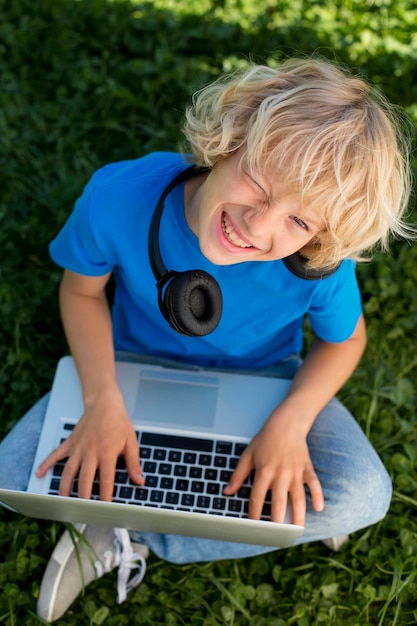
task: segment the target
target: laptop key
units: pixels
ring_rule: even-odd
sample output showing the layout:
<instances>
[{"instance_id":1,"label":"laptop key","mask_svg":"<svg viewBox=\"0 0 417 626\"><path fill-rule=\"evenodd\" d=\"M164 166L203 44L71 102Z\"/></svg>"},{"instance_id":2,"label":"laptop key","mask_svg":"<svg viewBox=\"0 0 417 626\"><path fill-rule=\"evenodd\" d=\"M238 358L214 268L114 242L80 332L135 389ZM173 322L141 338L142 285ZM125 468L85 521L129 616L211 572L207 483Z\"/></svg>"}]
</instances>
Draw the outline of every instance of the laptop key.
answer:
<instances>
[{"instance_id":1,"label":"laptop key","mask_svg":"<svg viewBox=\"0 0 417 626\"><path fill-rule=\"evenodd\" d=\"M190 494L183 494L181 498L181 504L184 506L192 507L194 505L195 497L194 495Z\"/></svg>"},{"instance_id":2,"label":"laptop key","mask_svg":"<svg viewBox=\"0 0 417 626\"><path fill-rule=\"evenodd\" d=\"M117 470L115 474L115 483L120 484L126 484L128 481L128 475L126 471Z\"/></svg>"},{"instance_id":3,"label":"laptop key","mask_svg":"<svg viewBox=\"0 0 417 626\"><path fill-rule=\"evenodd\" d=\"M242 500L232 499L228 500L228 504L227 505L228 511L233 512L241 512L242 508Z\"/></svg>"},{"instance_id":4,"label":"laptop key","mask_svg":"<svg viewBox=\"0 0 417 626\"><path fill-rule=\"evenodd\" d=\"M204 477L206 480L215 481L216 481L218 476L218 472L216 469L212 468L207 468L204 473Z\"/></svg>"},{"instance_id":5,"label":"laptop key","mask_svg":"<svg viewBox=\"0 0 417 626\"><path fill-rule=\"evenodd\" d=\"M191 437L173 435L158 433L143 432L142 434L141 441L143 445L147 445L186 450L192 450L204 452L211 452L213 448L213 441L209 439L203 439Z\"/></svg>"},{"instance_id":6,"label":"laptop key","mask_svg":"<svg viewBox=\"0 0 417 626\"><path fill-rule=\"evenodd\" d=\"M53 478L50 483L50 488L49 486L50 491L54 491L58 492L60 483L60 480L58 479Z\"/></svg>"},{"instance_id":7,"label":"laptop key","mask_svg":"<svg viewBox=\"0 0 417 626\"><path fill-rule=\"evenodd\" d=\"M183 479L177 479L176 482L175 486L176 490L181 491L188 491L189 489L189 480Z\"/></svg>"},{"instance_id":8,"label":"laptop key","mask_svg":"<svg viewBox=\"0 0 417 626\"><path fill-rule=\"evenodd\" d=\"M159 490L153 490L151 491L150 500L152 502L162 502L163 500L163 491Z\"/></svg>"},{"instance_id":9,"label":"laptop key","mask_svg":"<svg viewBox=\"0 0 417 626\"><path fill-rule=\"evenodd\" d=\"M147 475L145 479L145 486L153 488L158 486L158 482L159 478L157 475Z\"/></svg>"},{"instance_id":10,"label":"laptop key","mask_svg":"<svg viewBox=\"0 0 417 626\"><path fill-rule=\"evenodd\" d=\"M134 499L139 500L147 500L148 496L148 489L147 489L140 487L138 488L136 488L135 491Z\"/></svg>"},{"instance_id":11,"label":"laptop key","mask_svg":"<svg viewBox=\"0 0 417 626\"><path fill-rule=\"evenodd\" d=\"M246 449L247 445L248 444L242 443L236 443L234 453L235 455L240 457L244 450Z\"/></svg>"},{"instance_id":12,"label":"laptop key","mask_svg":"<svg viewBox=\"0 0 417 626\"><path fill-rule=\"evenodd\" d=\"M237 495L241 498L249 500L251 490L250 488L246 486L243 486L238 490Z\"/></svg>"},{"instance_id":13,"label":"laptop key","mask_svg":"<svg viewBox=\"0 0 417 626\"><path fill-rule=\"evenodd\" d=\"M151 456L151 448L143 446L141 446L140 449L140 457L143 459L149 459Z\"/></svg>"},{"instance_id":14,"label":"laptop key","mask_svg":"<svg viewBox=\"0 0 417 626\"><path fill-rule=\"evenodd\" d=\"M262 511L262 516L265 517L270 517L271 515L271 504L266 502L267 503L264 503Z\"/></svg>"},{"instance_id":15,"label":"laptop key","mask_svg":"<svg viewBox=\"0 0 417 626\"><path fill-rule=\"evenodd\" d=\"M232 475L232 473L231 471L223 470L220 473L220 481L224 483L228 483L229 482Z\"/></svg>"},{"instance_id":16,"label":"laptop key","mask_svg":"<svg viewBox=\"0 0 417 626\"><path fill-rule=\"evenodd\" d=\"M206 513L208 508L210 508L211 500L211 498L207 496L198 496L197 501L197 506L200 508L205 510Z\"/></svg>"},{"instance_id":17,"label":"laptop key","mask_svg":"<svg viewBox=\"0 0 417 626\"><path fill-rule=\"evenodd\" d=\"M229 455L232 453L232 442L224 442L220 441L216 443L215 453Z\"/></svg>"},{"instance_id":18,"label":"laptop key","mask_svg":"<svg viewBox=\"0 0 417 626\"><path fill-rule=\"evenodd\" d=\"M116 469L125 470L126 470L126 466L124 457L120 456L117 458Z\"/></svg>"},{"instance_id":19,"label":"laptop key","mask_svg":"<svg viewBox=\"0 0 417 626\"><path fill-rule=\"evenodd\" d=\"M179 500L179 494L174 492L170 492L166 494L165 502L168 504L177 504Z\"/></svg>"},{"instance_id":20,"label":"laptop key","mask_svg":"<svg viewBox=\"0 0 417 626\"><path fill-rule=\"evenodd\" d=\"M60 463L57 463L53 468L53 472L52 470L53 475L58 477L62 476L63 468L64 470L65 465Z\"/></svg>"},{"instance_id":21,"label":"laptop key","mask_svg":"<svg viewBox=\"0 0 417 626\"><path fill-rule=\"evenodd\" d=\"M189 477L191 478L200 479L202 476L202 468L200 467L194 466L196 467L191 467L189 471Z\"/></svg>"},{"instance_id":22,"label":"laptop key","mask_svg":"<svg viewBox=\"0 0 417 626\"><path fill-rule=\"evenodd\" d=\"M133 489L132 487L120 486L119 489L118 497L120 498L127 499L132 499Z\"/></svg>"},{"instance_id":23,"label":"laptop key","mask_svg":"<svg viewBox=\"0 0 417 626\"><path fill-rule=\"evenodd\" d=\"M191 484L191 491L194 493L203 493L205 483L202 481L192 481Z\"/></svg>"}]
</instances>

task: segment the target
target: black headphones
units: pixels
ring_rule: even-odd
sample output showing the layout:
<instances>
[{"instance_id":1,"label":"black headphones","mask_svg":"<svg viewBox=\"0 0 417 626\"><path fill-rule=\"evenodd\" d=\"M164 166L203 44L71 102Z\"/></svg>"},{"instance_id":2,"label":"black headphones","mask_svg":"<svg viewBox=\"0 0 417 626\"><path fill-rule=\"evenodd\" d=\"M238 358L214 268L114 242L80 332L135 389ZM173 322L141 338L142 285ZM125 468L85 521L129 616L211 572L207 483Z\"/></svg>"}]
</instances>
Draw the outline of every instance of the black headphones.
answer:
<instances>
[{"instance_id":1,"label":"black headphones","mask_svg":"<svg viewBox=\"0 0 417 626\"><path fill-rule=\"evenodd\" d=\"M213 276L202 270L189 270L182 272L167 269L162 259L159 243L159 230L166 197L179 184L198 174L211 171L193 166L179 173L169 184L162 193L158 201L153 214L148 235L148 251L151 268L157 281L158 303L161 313L175 331L191 337L207 335L214 331L220 321L222 310L222 295L219 285ZM282 259L288 270L298 277L307 280L314 280L326 278L335 272L338 266L330 270L312 269L306 269L306 259L298 252Z\"/></svg>"}]
</instances>

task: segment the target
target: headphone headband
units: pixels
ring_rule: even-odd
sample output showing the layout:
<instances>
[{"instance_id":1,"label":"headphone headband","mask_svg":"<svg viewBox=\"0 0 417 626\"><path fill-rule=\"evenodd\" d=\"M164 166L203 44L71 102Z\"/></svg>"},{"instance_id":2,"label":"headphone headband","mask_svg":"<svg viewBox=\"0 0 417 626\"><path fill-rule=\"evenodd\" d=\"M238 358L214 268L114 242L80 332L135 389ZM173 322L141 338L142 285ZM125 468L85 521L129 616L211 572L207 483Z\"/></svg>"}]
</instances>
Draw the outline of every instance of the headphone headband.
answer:
<instances>
[{"instance_id":1,"label":"headphone headband","mask_svg":"<svg viewBox=\"0 0 417 626\"><path fill-rule=\"evenodd\" d=\"M192 166L181 172L168 184L162 193L155 208L151 221L148 236L148 244L149 258L153 273L158 282L169 272L164 263L160 252L159 239L159 232L162 215L166 198L173 189L178 185L204 170L199 170L196 166Z\"/></svg>"},{"instance_id":2,"label":"headphone headband","mask_svg":"<svg viewBox=\"0 0 417 626\"><path fill-rule=\"evenodd\" d=\"M295 253L282 259L283 262L289 271L299 278L306 280L319 280L327 278L337 270L341 263L340 263L335 267L330 269L322 268L321 269L307 268L306 265L308 259L302 256L300 252Z\"/></svg>"},{"instance_id":3,"label":"headphone headband","mask_svg":"<svg viewBox=\"0 0 417 626\"><path fill-rule=\"evenodd\" d=\"M159 199L153 214L148 235L148 249L150 264L157 283L159 309L173 329L182 334L189 336L202 336L213 332L219 323L222 311L222 296L220 288L216 280L206 272L202 270L191 270L184 272L168 271L164 263L160 252L159 239L160 224L166 198L175 187L193 176L206 170L193 166L181 172L166 186Z\"/></svg>"}]
</instances>

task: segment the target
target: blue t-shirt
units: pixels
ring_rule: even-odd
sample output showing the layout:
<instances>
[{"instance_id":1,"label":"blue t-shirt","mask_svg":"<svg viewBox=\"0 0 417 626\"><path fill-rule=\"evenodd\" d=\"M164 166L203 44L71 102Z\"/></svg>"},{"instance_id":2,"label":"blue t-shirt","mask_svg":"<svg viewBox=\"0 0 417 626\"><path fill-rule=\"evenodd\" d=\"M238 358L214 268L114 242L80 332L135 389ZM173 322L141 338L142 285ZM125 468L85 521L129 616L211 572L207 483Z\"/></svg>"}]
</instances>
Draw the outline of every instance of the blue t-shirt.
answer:
<instances>
[{"instance_id":1,"label":"blue t-shirt","mask_svg":"<svg viewBox=\"0 0 417 626\"><path fill-rule=\"evenodd\" d=\"M159 311L156 284L148 256L148 234L151 218L159 197L169 182L189 165L177 153L153 153L142 158L108 165L95 173L83 192L66 224L50 245L51 258L60 266L82 275L99 276L113 271L116 285L112 317L115 349L156 355L205 366L255 368L270 365L302 349L302 328L305 315L309 316L312 328L318 337L329 342L343 342L352 335L361 313L361 300L355 273L355 263L345 260L334 274L324 280L303 280L293 275L280 260L269 262L250 262L224 266L214 265L202 255L197 238L188 227L184 214L183 185L177 186L167 197L160 227L160 246L162 259L167 268L177 270L202 269L213 275L221 287L223 298L223 311L219 326L210 334L203 337L186 337L173 330Z\"/></svg>"}]
</instances>

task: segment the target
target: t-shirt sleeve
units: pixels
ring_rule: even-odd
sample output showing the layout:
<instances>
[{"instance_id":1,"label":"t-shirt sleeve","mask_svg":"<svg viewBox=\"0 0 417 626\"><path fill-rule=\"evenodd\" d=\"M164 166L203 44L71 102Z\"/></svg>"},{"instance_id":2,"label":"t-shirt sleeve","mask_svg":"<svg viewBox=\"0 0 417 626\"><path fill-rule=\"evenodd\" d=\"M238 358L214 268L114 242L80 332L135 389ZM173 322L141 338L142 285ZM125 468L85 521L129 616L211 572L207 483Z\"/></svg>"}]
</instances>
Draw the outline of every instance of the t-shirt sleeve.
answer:
<instances>
[{"instance_id":1,"label":"t-shirt sleeve","mask_svg":"<svg viewBox=\"0 0 417 626\"><path fill-rule=\"evenodd\" d=\"M334 275L323 280L313 300L309 310L309 316L312 328L316 335L323 340L332 343L340 343L350 338L356 327L362 311L361 296L355 270L356 263L346 259Z\"/></svg>"},{"instance_id":2,"label":"t-shirt sleeve","mask_svg":"<svg viewBox=\"0 0 417 626\"><path fill-rule=\"evenodd\" d=\"M101 178L102 170L98 170L91 179L80 198L76 201L74 210L61 230L49 246L49 253L54 262L61 267L86 276L101 276L112 271L114 267L111 251L104 248L102 237L99 244L99 232L102 225L97 214L93 215L92 209L96 183Z\"/></svg>"}]
</instances>

